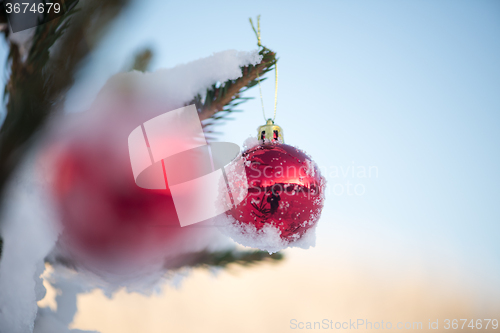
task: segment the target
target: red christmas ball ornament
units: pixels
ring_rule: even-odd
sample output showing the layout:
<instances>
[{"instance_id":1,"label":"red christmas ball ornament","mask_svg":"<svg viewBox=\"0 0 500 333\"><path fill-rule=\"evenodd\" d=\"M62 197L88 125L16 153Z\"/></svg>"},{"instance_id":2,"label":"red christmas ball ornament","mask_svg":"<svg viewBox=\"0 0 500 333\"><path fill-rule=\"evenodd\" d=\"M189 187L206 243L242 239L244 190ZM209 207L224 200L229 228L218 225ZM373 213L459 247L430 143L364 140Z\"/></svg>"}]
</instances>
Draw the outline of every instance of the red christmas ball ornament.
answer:
<instances>
[{"instance_id":1,"label":"red christmas ball ornament","mask_svg":"<svg viewBox=\"0 0 500 333\"><path fill-rule=\"evenodd\" d=\"M242 153L248 186L248 192L241 202L226 213L233 227L229 233L232 238L243 245L257 247L273 252L292 245L307 247L311 244L300 244L299 240L306 238L306 234L310 233L318 221L323 207L325 180L315 162L307 155L299 149L283 143L282 129L269 119L266 125L259 127L259 138L258 145L249 148Z\"/></svg>"}]
</instances>

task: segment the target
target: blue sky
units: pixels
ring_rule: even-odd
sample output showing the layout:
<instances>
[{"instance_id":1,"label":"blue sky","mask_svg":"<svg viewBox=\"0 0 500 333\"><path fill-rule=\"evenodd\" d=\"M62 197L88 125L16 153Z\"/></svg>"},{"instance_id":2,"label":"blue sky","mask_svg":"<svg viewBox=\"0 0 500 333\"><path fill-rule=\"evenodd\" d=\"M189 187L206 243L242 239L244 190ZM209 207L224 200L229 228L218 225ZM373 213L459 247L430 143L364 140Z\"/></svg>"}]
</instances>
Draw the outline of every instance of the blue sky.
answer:
<instances>
[{"instance_id":1,"label":"blue sky","mask_svg":"<svg viewBox=\"0 0 500 333\"><path fill-rule=\"evenodd\" d=\"M247 19L262 14L262 42L279 55L279 90L277 123L284 128L286 142L306 150L324 169L377 166L378 178L327 177L331 189L337 184L363 184L364 195L329 195L318 231L318 244L314 253L334 256L343 251L401 267L408 264L408 258L421 258L429 267L456 266L469 273L474 280L492 286L500 271L500 188L500 149L500 1L313 1L309 2L279 1L198 1L136 1L111 28L109 36L92 57L67 105L69 111L83 109L89 97L81 93L80 87L91 87L96 93L109 76L127 67L134 51L149 45L156 51L152 70L191 61L226 49L250 50L256 48L256 41ZM243 106L244 112L220 127L224 134L220 139L240 144L263 123L260 101L256 98ZM270 115L273 106L274 86L272 77L263 84L264 101ZM258 97L258 90L254 89L247 95Z\"/></svg>"}]
</instances>

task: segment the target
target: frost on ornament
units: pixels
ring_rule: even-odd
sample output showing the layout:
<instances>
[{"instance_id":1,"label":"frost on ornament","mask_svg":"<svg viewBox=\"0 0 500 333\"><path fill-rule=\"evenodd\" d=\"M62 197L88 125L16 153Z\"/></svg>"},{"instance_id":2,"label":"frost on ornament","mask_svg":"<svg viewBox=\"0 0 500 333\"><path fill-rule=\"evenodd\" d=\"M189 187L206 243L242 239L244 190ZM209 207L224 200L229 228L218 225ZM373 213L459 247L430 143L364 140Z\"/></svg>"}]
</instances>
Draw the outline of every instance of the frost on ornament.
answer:
<instances>
[{"instance_id":1,"label":"frost on ornament","mask_svg":"<svg viewBox=\"0 0 500 333\"><path fill-rule=\"evenodd\" d=\"M250 150L250 149L260 145L260 141L255 137L254 136L250 136L244 141L243 146L243 150L246 151Z\"/></svg>"},{"instance_id":2,"label":"frost on ornament","mask_svg":"<svg viewBox=\"0 0 500 333\"><path fill-rule=\"evenodd\" d=\"M242 245L266 250L272 253L288 247L298 247L307 248L315 244L315 227L321 215L324 201L324 190L326 182L315 162L300 149L281 143L268 143L260 144L258 139L251 140L247 139L244 144L246 149L240 157L245 168L246 179L239 179L239 187L247 186L248 190L244 199L235 203L224 215L217 217L216 222L223 233ZM228 179L233 175L229 170Z\"/></svg>"}]
</instances>

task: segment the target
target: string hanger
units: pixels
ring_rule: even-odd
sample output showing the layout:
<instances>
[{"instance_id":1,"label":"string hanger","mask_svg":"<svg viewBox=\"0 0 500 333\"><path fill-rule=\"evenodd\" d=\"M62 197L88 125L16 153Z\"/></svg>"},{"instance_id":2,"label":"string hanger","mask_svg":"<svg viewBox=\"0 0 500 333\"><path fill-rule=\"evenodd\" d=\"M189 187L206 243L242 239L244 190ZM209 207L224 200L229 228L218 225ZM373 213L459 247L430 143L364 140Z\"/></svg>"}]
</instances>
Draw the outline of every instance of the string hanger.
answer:
<instances>
[{"instance_id":1,"label":"string hanger","mask_svg":"<svg viewBox=\"0 0 500 333\"><path fill-rule=\"evenodd\" d=\"M277 61L275 64L275 93L274 110L274 114L272 119L273 123L276 117L277 107L278 82L278 76ZM250 23L253 30L257 37L259 47L262 47L261 39L260 20L260 15L258 15L257 18L257 29L255 29L253 22L251 18L249 18ZM269 120L266 117L263 98L261 85L259 72L257 69L257 79L259 88L261 103L263 114L264 119L265 121Z\"/></svg>"}]
</instances>

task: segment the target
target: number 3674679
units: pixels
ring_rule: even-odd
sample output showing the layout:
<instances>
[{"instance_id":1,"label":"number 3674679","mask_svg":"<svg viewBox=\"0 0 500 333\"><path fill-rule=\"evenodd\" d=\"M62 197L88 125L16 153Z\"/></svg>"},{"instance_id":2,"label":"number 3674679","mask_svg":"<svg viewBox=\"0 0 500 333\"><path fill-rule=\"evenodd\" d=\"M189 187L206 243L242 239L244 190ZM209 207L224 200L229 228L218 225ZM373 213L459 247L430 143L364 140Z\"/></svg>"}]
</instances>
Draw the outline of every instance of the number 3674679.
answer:
<instances>
[{"instance_id":1,"label":"number 3674679","mask_svg":"<svg viewBox=\"0 0 500 333\"><path fill-rule=\"evenodd\" d=\"M31 3L5 3L5 9L7 14L16 13L14 14L23 13L33 13L37 14L48 13L58 13L61 11L61 7L60 3L53 3L48 2L44 3L37 3L39 4Z\"/></svg>"}]
</instances>

